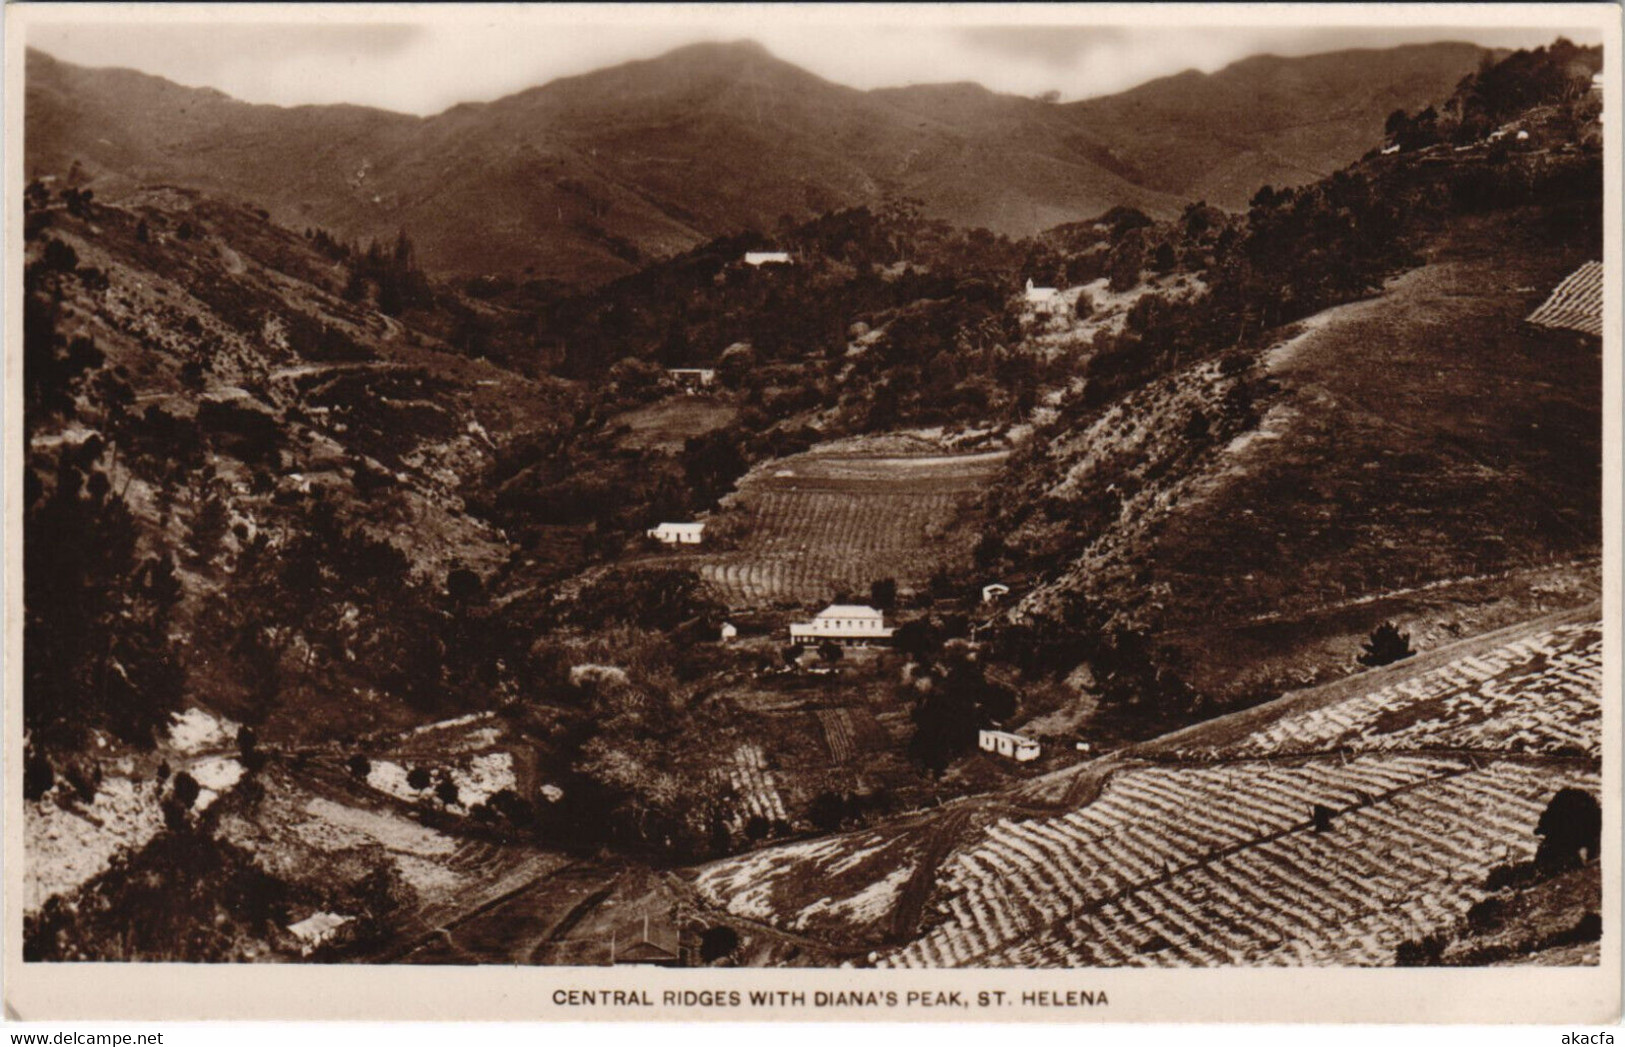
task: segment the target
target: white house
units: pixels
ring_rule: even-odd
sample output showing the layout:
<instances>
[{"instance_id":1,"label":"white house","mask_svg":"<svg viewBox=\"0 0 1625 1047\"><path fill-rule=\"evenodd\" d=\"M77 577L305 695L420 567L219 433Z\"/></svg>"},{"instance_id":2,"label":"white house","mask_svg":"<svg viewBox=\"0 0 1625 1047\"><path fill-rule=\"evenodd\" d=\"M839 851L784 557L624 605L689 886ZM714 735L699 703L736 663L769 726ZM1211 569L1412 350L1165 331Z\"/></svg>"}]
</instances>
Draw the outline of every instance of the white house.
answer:
<instances>
[{"instance_id":1,"label":"white house","mask_svg":"<svg viewBox=\"0 0 1625 1047\"><path fill-rule=\"evenodd\" d=\"M1009 586L1002 583L992 583L982 587L982 603L989 603L1008 595L1010 591Z\"/></svg>"},{"instance_id":2,"label":"white house","mask_svg":"<svg viewBox=\"0 0 1625 1047\"><path fill-rule=\"evenodd\" d=\"M708 388L714 385L717 373L711 368L667 368L666 373L668 378L686 390L691 390Z\"/></svg>"},{"instance_id":3,"label":"white house","mask_svg":"<svg viewBox=\"0 0 1625 1047\"><path fill-rule=\"evenodd\" d=\"M744 253L744 263L753 266L759 266L773 264L792 264L792 259L788 252L780 251L754 251Z\"/></svg>"},{"instance_id":4,"label":"white house","mask_svg":"<svg viewBox=\"0 0 1625 1047\"><path fill-rule=\"evenodd\" d=\"M1060 291L1052 287L1036 287L1030 278L1026 281L1025 296L1026 302L1033 305L1048 308L1058 304L1060 300Z\"/></svg>"},{"instance_id":5,"label":"white house","mask_svg":"<svg viewBox=\"0 0 1625 1047\"><path fill-rule=\"evenodd\" d=\"M859 643L889 640L895 630L884 624L883 612L865 605L832 604L808 622L792 623L789 628L791 643L813 644L829 641L840 643Z\"/></svg>"},{"instance_id":6,"label":"white house","mask_svg":"<svg viewBox=\"0 0 1625 1047\"><path fill-rule=\"evenodd\" d=\"M344 925L349 923L354 917L322 911L291 925L287 928L300 942L301 954L308 955L323 944L333 939Z\"/></svg>"},{"instance_id":7,"label":"white house","mask_svg":"<svg viewBox=\"0 0 1625 1047\"><path fill-rule=\"evenodd\" d=\"M692 544L700 544L703 539L704 522L662 522L656 528L650 529L646 532L648 536L669 545Z\"/></svg>"},{"instance_id":8,"label":"white house","mask_svg":"<svg viewBox=\"0 0 1625 1047\"><path fill-rule=\"evenodd\" d=\"M1033 739L1010 732L999 730L982 729L978 733L979 747L984 751L996 753L1001 756L1012 758L1019 762L1027 762L1038 758L1040 754L1040 743Z\"/></svg>"},{"instance_id":9,"label":"white house","mask_svg":"<svg viewBox=\"0 0 1625 1047\"><path fill-rule=\"evenodd\" d=\"M720 641L725 643L737 638L738 634L738 628L730 622L724 622L720 628Z\"/></svg>"}]
</instances>

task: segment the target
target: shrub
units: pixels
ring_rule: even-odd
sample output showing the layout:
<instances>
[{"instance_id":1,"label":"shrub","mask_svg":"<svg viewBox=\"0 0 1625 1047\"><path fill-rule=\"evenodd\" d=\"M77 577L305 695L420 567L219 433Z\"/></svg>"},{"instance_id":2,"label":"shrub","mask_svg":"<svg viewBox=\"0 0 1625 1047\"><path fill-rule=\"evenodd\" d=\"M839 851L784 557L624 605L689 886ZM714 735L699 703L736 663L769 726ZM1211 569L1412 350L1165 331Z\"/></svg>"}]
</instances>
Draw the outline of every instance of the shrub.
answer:
<instances>
[{"instance_id":1,"label":"shrub","mask_svg":"<svg viewBox=\"0 0 1625 1047\"><path fill-rule=\"evenodd\" d=\"M411 788L420 792L429 788L432 781L429 771L422 766L411 768L407 776L407 783Z\"/></svg>"},{"instance_id":2,"label":"shrub","mask_svg":"<svg viewBox=\"0 0 1625 1047\"><path fill-rule=\"evenodd\" d=\"M1384 622L1376 628L1362 646L1363 653L1357 659L1360 664L1372 667L1382 666L1410 657L1415 653L1410 645L1408 635L1401 632L1393 622Z\"/></svg>"},{"instance_id":3,"label":"shrub","mask_svg":"<svg viewBox=\"0 0 1625 1047\"><path fill-rule=\"evenodd\" d=\"M1600 852L1601 812L1598 802L1590 793L1574 788L1563 788L1556 793L1539 819L1534 832L1543 839L1537 850L1535 863L1542 868L1561 868L1579 864L1583 858L1596 858Z\"/></svg>"},{"instance_id":4,"label":"shrub","mask_svg":"<svg viewBox=\"0 0 1625 1047\"><path fill-rule=\"evenodd\" d=\"M435 792L440 801L447 806L459 805L460 795L455 783L449 779L443 779L436 787Z\"/></svg>"},{"instance_id":5,"label":"shrub","mask_svg":"<svg viewBox=\"0 0 1625 1047\"><path fill-rule=\"evenodd\" d=\"M347 762L347 767L352 776L364 779L370 775L371 767L370 760L362 754L356 754L351 756Z\"/></svg>"}]
</instances>

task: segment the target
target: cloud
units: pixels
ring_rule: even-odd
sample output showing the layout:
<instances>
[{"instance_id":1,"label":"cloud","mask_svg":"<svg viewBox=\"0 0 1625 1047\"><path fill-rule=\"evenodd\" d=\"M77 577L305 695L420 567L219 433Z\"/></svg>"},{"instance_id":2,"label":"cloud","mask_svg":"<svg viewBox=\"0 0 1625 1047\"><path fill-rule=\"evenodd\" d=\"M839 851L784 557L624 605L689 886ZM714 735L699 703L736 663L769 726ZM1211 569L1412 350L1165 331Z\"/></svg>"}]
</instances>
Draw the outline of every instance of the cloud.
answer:
<instances>
[{"instance_id":1,"label":"cloud","mask_svg":"<svg viewBox=\"0 0 1625 1047\"><path fill-rule=\"evenodd\" d=\"M1120 46L1128 41L1129 31L1121 27L1097 26L975 26L957 30L956 35L971 51L984 51L990 54L1035 61L1059 69L1072 68L1092 52L1105 48Z\"/></svg>"}]
</instances>

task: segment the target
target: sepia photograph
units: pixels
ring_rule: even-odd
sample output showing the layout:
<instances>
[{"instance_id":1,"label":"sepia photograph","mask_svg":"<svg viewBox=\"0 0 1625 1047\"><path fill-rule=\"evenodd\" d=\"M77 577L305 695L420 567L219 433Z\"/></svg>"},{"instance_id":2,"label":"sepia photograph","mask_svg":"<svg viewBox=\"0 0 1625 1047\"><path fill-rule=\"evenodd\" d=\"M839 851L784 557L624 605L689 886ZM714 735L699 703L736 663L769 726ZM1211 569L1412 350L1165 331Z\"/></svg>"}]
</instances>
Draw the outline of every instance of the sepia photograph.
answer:
<instances>
[{"instance_id":1,"label":"sepia photograph","mask_svg":"<svg viewBox=\"0 0 1625 1047\"><path fill-rule=\"evenodd\" d=\"M81 1004L100 978L273 964L387 979L419 967L586 972L531 981L535 1017L718 1004L733 1016L777 1002L869 1016L940 1005L954 1018L1119 1019L1141 969L1366 973L1425 1002L1428 968L1532 979L1553 1009L1619 1016L1618 477L1619 352L1617 6L1372 10L999 7L60 5L7 8L7 957L11 975L61 980ZM1024 997L1013 981L896 981L899 970L1066 974ZM267 1015L310 1016L293 993Z\"/></svg>"}]
</instances>

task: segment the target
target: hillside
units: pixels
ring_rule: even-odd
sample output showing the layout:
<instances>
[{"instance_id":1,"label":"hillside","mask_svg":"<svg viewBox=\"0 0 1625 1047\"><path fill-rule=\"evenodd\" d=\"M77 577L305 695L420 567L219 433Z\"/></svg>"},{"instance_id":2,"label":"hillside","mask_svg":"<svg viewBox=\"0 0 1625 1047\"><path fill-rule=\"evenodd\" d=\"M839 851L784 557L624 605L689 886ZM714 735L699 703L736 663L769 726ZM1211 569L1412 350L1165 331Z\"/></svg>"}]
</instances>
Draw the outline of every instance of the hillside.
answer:
<instances>
[{"instance_id":1,"label":"hillside","mask_svg":"<svg viewBox=\"0 0 1625 1047\"><path fill-rule=\"evenodd\" d=\"M1293 186L1317 180L1354 161L1382 137L1384 121L1396 108L1410 109L1448 95L1464 75L1473 72L1487 52L1473 45L1441 43L1376 50L1351 50L1294 58L1259 54L1207 75L1193 71L1153 81L1117 95L1070 104L1067 114L1084 135L1109 154L1116 170L1139 185L1233 210L1242 209L1260 185Z\"/></svg>"},{"instance_id":2,"label":"hillside","mask_svg":"<svg viewBox=\"0 0 1625 1047\"><path fill-rule=\"evenodd\" d=\"M1019 236L1123 204L1165 216L1195 197L1238 208L1260 183L1299 184L1348 162L1375 141L1388 111L1434 98L1474 66L1480 50L1463 45L1429 45L1386 52L1247 62L1210 76L1160 81L1115 98L1059 107L960 84L861 92L821 80L748 43L695 46L421 119L351 106L259 107L128 71L84 69L29 51L26 108L29 176L66 173L75 160L105 195L121 186L167 180L251 201L291 227L321 226L350 239L387 239L409 229L430 269L447 275L526 274L578 284L598 281L726 233L775 230L782 215L798 220L841 208L913 196L930 216ZM1242 103L1256 92L1269 103L1256 111ZM1215 99L1227 107L1224 121L1212 118Z\"/></svg>"},{"instance_id":3,"label":"hillside","mask_svg":"<svg viewBox=\"0 0 1625 1047\"><path fill-rule=\"evenodd\" d=\"M1213 291L1186 307L1143 293L1125 330L1094 340L1085 383L1013 462L994 495L987 542L1005 564L1037 575L1011 620L1024 639L1087 646L1112 673L1118 656L1167 682L1174 701L1253 701L1342 672L1361 639L1384 620L1400 621L1427 645L1505 624L1597 592L1600 548L1601 356L1598 341L1522 322L1568 274L1601 255L1597 153L1580 148L1573 118L1549 107L1508 126L1525 129L1527 148L1511 152L1486 139L1367 159L1327 180L1279 199L1261 193L1248 215L1251 241L1206 274ZM1334 223L1307 215L1360 214L1359 229L1385 228L1375 253L1363 231L1341 248L1328 239ZM1251 311L1225 314L1236 286L1252 297Z\"/></svg>"},{"instance_id":4,"label":"hillside","mask_svg":"<svg viewBox=\"0 0 1625 1047\"><path fill-rule=\"evenodd\" d=\"M1597 963L1595 916L1601 901L1595 863L1560 863L1535 834L1548 800L1565 787L1596 793L1599 784L1601 627L1593 609L1512 628L1422 658L1197 727L882 829L763 850L698 869L693 882L699 902L767 947L778 934L857 966L1353 966L1517 960L1581 943L1577 962Z\"/></svg>"}]
</instances>

